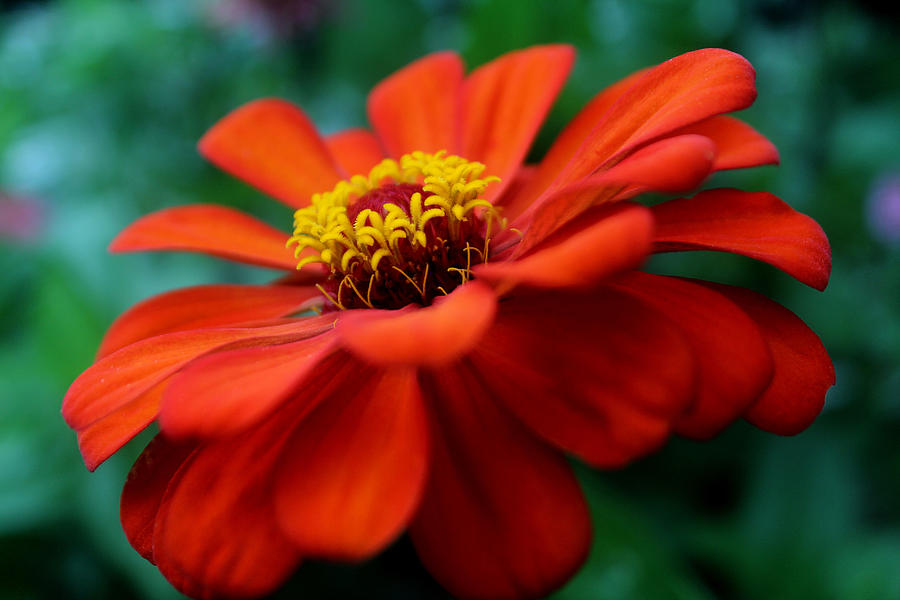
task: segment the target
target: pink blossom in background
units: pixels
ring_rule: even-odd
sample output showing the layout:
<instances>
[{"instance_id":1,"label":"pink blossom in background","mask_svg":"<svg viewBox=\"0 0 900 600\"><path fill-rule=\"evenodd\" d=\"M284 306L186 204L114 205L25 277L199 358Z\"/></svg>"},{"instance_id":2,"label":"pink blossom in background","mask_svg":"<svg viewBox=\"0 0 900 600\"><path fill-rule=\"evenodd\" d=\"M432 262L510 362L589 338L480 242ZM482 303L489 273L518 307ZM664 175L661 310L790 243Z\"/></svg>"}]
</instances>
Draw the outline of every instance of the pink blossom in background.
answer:
<instances>
[{"instance_id":1,"label":"pink blossom in background","mask_svg":"<svg viewBox=\"0 0 900 600\"><path fill-rule=\"evenodd\" d=\"M39 203L31 197L11 195L0 191L0 239L6 239L19 242L28 242L33 240L37 237L43 221L43 211Z\"/></svg>"},{"instance_id":2,"label":"pink blossom in background","mask_svg":"<svg viewBox=\"0 0 900 600\"><path fill-rule=\"evenodd\" d=\"M221 0L210 4L210 17L215 24L227 28L247 27L265 37L284 38L311 31L334 10L337 2L325 0Z\"/></svg>"}]
</instances>

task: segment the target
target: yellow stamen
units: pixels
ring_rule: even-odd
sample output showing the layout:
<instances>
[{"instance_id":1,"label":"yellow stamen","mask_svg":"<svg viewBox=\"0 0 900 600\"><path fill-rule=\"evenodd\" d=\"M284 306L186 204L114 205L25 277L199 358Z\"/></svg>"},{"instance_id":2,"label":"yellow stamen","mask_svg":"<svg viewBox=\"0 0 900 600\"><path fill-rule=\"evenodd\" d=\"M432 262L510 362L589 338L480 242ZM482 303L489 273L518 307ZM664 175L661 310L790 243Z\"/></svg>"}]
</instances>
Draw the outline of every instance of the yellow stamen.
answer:
<instances>
[{"instance_id":1,"label":"yellow stamen","mask_svg":"<svg viewBox=\"0 0 900 600\"><path fill-rule=\"evenodd\" d=\"M332 297L320 284L316 284L316 286L323 294L327 299L337 306L340 310L345 310L345 309L340 302Z\"/></svg>"},{"instance_id":2,"label":"yellow stamen","mask_svg":"<svg viewBox=\"0 0 900 600\"><path fill-rule=\"evenodd\" d=\"M424 297L424 292L422 288L420 288L418 284L404 271L396 266L391 267L397 271L415 288L418 293Z\"/></svg>"},{"instance_id":3,"label":"yellow stamen","mask_svg":"<svg viewBox=\"0 0 900 600\"><path fill-rule=\"evenodd\" d=\"M368 299L363 297L350 276L349 275L344 278L345 279L341 282L346 281L347 283L353 290L359 299L370 308L375 308Z\"/></svg>"},{"instance_id":4,"label":"yellow stamen","mask_svg":"<svg viewBox=\"0 0 900 600\"><path fill-rule=\"evenodd\" d=\"M356 175L337 184L332 191L313 195L310 205L295 212L293 236L286 242L289 247L294 246L295 257L308 248L314 252L298 261L298 269L310 263L320 262L329 266L334 275L359 274L371 275L377 273L380 263L393 254L395 260L399 241L406 240L413 247L427 248L428 236L424 227L435 218L445 218L451 238L459 235L459 226L477 209L483 210L488 221L495 219L502 223L496 208L481 197L488 185L500 179L492 176L481 178L486 166L441 151L433 154L415 152L402 156L399 161L386 159L374 167L367 176ZM346 211L354 201L386 183L403 184L421 184L424 194L416 193L410 198L408 215L401 206L389 203L384 204L384 216L368 208L361 211L351 224Z\"/></svg>"},{"instance_id":5,"label":"yellow stamen","mask_svg":"<svg viewBox=\"0 0 900 600\"><path fill-rule=\"evenodd\" d=\"M372 168L367 175L356 175L337 183L331 191L314 194L309 205L294 213L294 231L287 244L294 252L298 269L313 263L323 263L330 272L319 288L327 301L340 310L359 308L400 308L410 303L430 304L436 296L445 295L473 278L473 265L487 263L492 232L507 227L498 209L484 198L486 188L499 178L485 175L485 165L441 152L433 153L415 152L403 156L398 160L386 159Z\"/></svg>"}]
</instances>

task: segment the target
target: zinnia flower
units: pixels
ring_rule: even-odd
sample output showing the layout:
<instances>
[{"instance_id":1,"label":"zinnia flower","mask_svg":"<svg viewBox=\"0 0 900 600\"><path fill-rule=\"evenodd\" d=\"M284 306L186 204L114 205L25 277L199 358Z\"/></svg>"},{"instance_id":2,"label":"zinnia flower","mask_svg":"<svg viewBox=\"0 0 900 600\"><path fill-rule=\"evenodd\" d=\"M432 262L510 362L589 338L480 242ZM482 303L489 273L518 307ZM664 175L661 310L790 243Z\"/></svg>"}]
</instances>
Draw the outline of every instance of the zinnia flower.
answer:
<instances>
[{"instance_id":1,"label":"zinnia flower","mask_svg":"<svg viewBox=\"0 0 900 600\"><path fill-rule=\"evenodd\" d=\"M185 250L286 271L270 285L206 285L161 294L130 309L110 327L94 364L72 384L62 408L91 470L155 420L161 430L136 462L122 493L121 518L128 540L180 590L195 597L256 597L277 588L306 557L358 562L377 553L407 530L424 567L450 592L462 597L509 598L541 596L563 584L579 567L591 546L589 514L566 454L599 468L616 468L659 448L672 433L706 440L740 417L769 432L794 435L812 423L835 376L818 337L793 313L753 291L720 284L640 272L639 267L652 252L708 250L742 254L768 263L820 290L830 273L830 249L820 226L769 193L717 189L647 207L630 201L645 192L679 193L693 189L714 171L777 163L773 145L745 123L721 114L746 108L755 100L754 70L742 56L717 48L691 52L631 76L599 93L568 125L539 164L522 166L526 151L569 71L575 55L567 46L541 46L507 54L465 75L457 54L430 54L382 81L367 98L372 131L355 129L322 138L301 110L282 100L256 100L225 117L200 140L200 151L212 162L296 210L292 236L230 208L204 204L165 209L136 221L112 242L113 251Z\"/></svg>"}]
</instances>

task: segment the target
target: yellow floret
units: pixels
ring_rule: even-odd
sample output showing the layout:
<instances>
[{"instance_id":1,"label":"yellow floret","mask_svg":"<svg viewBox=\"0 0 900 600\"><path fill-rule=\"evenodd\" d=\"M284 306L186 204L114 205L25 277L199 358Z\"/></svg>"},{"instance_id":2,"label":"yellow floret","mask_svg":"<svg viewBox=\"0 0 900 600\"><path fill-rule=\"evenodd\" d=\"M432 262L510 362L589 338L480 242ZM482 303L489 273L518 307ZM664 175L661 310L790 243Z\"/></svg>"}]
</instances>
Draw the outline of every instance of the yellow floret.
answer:
<instances>
[{"instance_id":1,"label":"yellow floret","mask_svg":"<svg viewBox=\"0 0 900 600\"><path fill-rule=\"evenodd\" d=\"M383 260L398 259L398 242L405 240L414 247L425 248L430 242L424 228L434 218L445 218L450 241L458 241L459 227L478 208L488 220L500 220L497 209L481 197L488 185L500 179L494 176L482 177L486 165L441 152L433 153L415 152L402 156L399 161L387 158L370 170L369 176L357 175L336 184L332 191L313 194L310 205L295 211L293 236L287 242L288 247L295 246L294 253L299 260L297 269L311 263L323 263L329 266L333 274L348 274L355 271L356 276L378 276L378 268ZM347 215L347 208L367 193L385 184L420 184L425 194L415 193L410 200L409 215L402 207L389 203L384 205L385 217L371 209L362 210L352 223ZM314 251L299 259L300 254L307 249Z\"/></svg>"}]
</instances>

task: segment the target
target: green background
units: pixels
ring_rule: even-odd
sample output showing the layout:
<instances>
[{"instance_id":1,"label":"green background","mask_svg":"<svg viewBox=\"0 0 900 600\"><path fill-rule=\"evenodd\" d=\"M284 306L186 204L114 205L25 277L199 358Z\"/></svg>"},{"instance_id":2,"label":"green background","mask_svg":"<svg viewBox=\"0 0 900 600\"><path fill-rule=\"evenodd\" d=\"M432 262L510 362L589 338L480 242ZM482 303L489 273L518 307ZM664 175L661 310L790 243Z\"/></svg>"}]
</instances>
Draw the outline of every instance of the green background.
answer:
<instances>
[{"instance_id":1,"label":"green background","mask_svg":"<svg viewBox=\"0 0 900 600\"><path fill-rule=\"evenodd\" d=\"M900 591L900 242L870 229L866 215L878 182L900 171L900 30L897 13L878 13L870 3L693 0L633 2L627 0L286 2L159 0L63 0L0 3L0 190L18 197L33 222L0 242L0 598L178 598L156 571L129 548L118 525L118 495L128 467L147 439L145 434L91 475L85 469L58 409L67 386L90 362L104 330L115 316L140 299L174 287L222 281L263 282L272 274L203 257L183 255L109 255L104 247L130 220L165 206L212 201L239 207L287 230L291 213L202 161L193 145L209 125L245 100L280 95L301 105L325 133L364 124L364 95L380 78L429 51L452 47L474 67L508 50L543 42L572 42L579 52L575 70L537 140L531 158L539 157L569 118L598 90L632 71L699 47L721 46L744 54L757 68L759 100L741 116L773 140L781 152L782 166L716 175L708 185L771 191L821 222L832 243L835 269L827 292L815 292L767 266L739 257L695 253L655 259L652 268L739 284L762 291L795 311L819 333L837 366L837 380L821 418L798 438L778 438L739 422L710 443L673 440L660 452L617 473L578 469L595 514L595 546L585 569L554 597L561 599L897 599ZM363 566L305 564L278 598L433 598L442 593L419 566L407 542L403 541ZM274 20L266 15L275 5L295 5ZM900 204L900 189L881 199Z\"/></svg>"}]
</instances>

